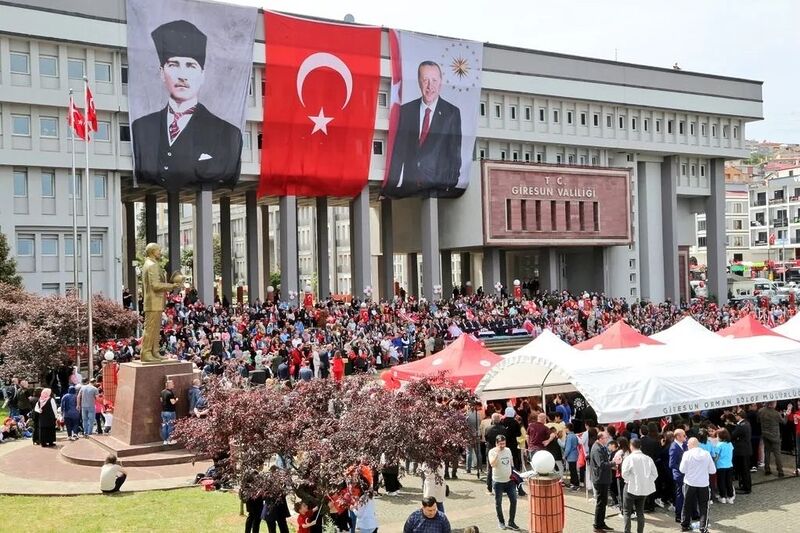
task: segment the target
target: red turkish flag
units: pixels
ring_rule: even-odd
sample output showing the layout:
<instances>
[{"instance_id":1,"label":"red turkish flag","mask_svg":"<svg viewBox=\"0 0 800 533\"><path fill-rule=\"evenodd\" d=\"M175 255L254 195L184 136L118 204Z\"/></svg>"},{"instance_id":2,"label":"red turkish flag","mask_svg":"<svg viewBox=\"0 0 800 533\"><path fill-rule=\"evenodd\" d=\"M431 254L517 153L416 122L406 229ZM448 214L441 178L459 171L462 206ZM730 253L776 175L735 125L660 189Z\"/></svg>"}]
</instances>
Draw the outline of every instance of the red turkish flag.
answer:
<instances>
[{"instance_id":1,"label":"red turkish flag","mask_svg":"<svg viewBox=\"0 0 800 533\"><path fill-rule=\"evenodd\" d=\"M85 141L86 135L85 122L83 116L77 107L76 108L72 95L70 98L67 118L68 124L72 129L76 137Z\"/></svg>"},{"instance_id":2,"label":"red turkish flag","mask_svg":"<svg viewBox=\"0 0 800 533\"><path fill-rule=\"evenodd\" d=\"M380 28L317 22L265 11L265 35L266 51L264 117L259 195L335 196L355 197L367 184L372 147L380 72Z\"/></svg>"},{"instance_id":3,"label":"red turkish flag","mask_svg":"<svg viewBox=\"0 0 800 533\"><path fill-rule=\"evenodd\" d=\"M86 119L87 131L90 132L95 132L98 130L98 126L95 105L92 94L87 83L85 90Z\"/></svg>"}]
</instances>

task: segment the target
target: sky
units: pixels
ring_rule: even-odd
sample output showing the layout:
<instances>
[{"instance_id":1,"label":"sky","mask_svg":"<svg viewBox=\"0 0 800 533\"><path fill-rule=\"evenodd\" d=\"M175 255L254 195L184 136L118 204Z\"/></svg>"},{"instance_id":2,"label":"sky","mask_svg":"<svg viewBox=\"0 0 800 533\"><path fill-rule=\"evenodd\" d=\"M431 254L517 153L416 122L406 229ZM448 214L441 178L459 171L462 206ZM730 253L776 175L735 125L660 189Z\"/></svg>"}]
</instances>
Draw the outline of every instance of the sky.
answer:
<instances>
[{"instance_id":1,"label":"sky","mask_svg":"<svg viewBox=\"0 0 800 533\"><path fill-rule=\"evenodd\" d=\"M745 131L748 139L800 144L800 32L797 25L800 20L800 0L549 0L458 0L427 1L419 0L381 1L365 0L224 0L228 2L299 14L340 20L352 13L356 22L533 49L670 68L676 61L683 70L763 81L764 120L748 124Z\"/></svg>"}]
</instances>

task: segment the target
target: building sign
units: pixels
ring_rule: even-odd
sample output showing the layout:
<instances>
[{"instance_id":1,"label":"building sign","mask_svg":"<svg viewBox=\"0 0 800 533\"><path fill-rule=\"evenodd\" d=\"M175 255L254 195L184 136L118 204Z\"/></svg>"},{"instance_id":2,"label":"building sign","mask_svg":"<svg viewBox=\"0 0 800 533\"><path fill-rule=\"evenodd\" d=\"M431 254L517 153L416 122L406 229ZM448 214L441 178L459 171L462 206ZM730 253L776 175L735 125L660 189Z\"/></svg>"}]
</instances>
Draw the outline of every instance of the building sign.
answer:
<instances>
[{"instance_id":1,"label":"building sign","mask_svg":"<svg viewBox=\"0 0 800 533\"><path fill-rule=\"evenodd\" d=\"M482 172L483 185L484 239L486 245L528 246L535 245L624 245L631 243L630 174L629 169L590 167L575 167L493 162L484 162Z\"/></svg>"}]
</instances>

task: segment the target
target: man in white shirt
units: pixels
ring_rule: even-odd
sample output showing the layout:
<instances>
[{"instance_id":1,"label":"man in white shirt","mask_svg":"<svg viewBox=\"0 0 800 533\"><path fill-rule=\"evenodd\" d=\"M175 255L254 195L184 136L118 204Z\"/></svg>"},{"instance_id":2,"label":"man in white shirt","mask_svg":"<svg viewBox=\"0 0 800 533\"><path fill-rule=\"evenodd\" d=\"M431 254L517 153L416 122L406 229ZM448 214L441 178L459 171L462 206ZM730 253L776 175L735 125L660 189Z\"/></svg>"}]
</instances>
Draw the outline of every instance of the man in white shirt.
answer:
<instances>
[{"instance_id":1,"label":"man in white shirt","mask_svg":"<svg viewBox=\"0 0 800 533\"><path fill-rule=\"evenodd\" d=\"M491 472L495 497L496 511L500 529L507 529L518 531L521 529L515 524L516 507L517 503L517 492L515 484L511 479L513 464L513 457L512 453L506 446L506 437L503 435L497 435L496 440L496 446L488 452L488 462L492 469ZM506 525L503 514L502 505L502 498L504 493L507 494L510 501L509 516L509 523Z\"/></svg>"},{"instance_id":2,"label":"man in white shirt","mask_svg":"<svg viewBox=\"0 0 800 533\"><path fill-rule=\"evenodd\" d=\"M680 472L684 474L684 502L681 519L681 531L687 532L692 530L690 526L692 511L697 504L699 508L700 520L700 533L708 533L708 509L710 493L710 475L716 473L716 468L713 460L707 451L699 447L699 440L693 437L688 440L688 449L682 456L679 468Z\"/></svg>"},{"instance_id":3,"label":"man in white shirt","mask_svg":"<svg viewBox=\"0 0 800 533\"><path fill-rule=\"evenodd\" d=\"M645 524L644 507L646 497L655 492L655 481L658 476L657 468L652 458L642 453L640 440L636 439L630 441L631 453L623 460L621 474L624 480L627 493L624 498L624 533L631 533L631 515L635 505L637 517L637 533L643 533Z\"/></svg>"},{"instance_id":4,"label":"man in white shirt","mask_svg":"<svg viewBox=\"0 0 800 533\"><path fill-rule=\"evenodd\" d=\"M126 473L117 462L117 456L114 454L109 454L106 459L100 474L100 489L105 494L110 494L119 491L127 477Z\"/></svg>"}]
</instances>

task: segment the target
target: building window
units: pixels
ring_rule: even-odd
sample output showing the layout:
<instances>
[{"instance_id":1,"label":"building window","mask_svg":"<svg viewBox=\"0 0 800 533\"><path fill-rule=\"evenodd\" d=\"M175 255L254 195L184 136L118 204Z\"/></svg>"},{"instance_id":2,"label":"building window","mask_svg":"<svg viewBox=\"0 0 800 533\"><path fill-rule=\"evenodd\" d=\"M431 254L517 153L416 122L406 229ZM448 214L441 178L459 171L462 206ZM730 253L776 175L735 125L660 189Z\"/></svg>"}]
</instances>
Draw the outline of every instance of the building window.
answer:
<instances>
[{"instance_id":1,"label":"building window","mask_svg":"<svg viewBox=\"0 0 800 533\"><path fill-rule=\"evenodd\" d=\"M58 138L58 119L54 117L40 117L40 137L47 138Z\"/></svg>"},{"instance_id":2,"label":"building window","mask_svg":"<svg viewBox=\"0 0 800 533\"><path fill-rule=\"evenodd\" d=\"M31 135L30 126L30 115L12 115L12 135L17 136L24 136L28 137Z\"/></svg>"},{"instance_id":3,"label":"building window","mask_svg":"<svg viewBox=\"0 0 800 533\"><path fill-rule=\"evenodd\" d=\"M692 136L696 135L695 134L695 124L696 123L692 122L690 124L689 134Z\"/></svg>"},{"instance_id":4,"label":"building window","mask_svg":"<svg viewBox=\"0 0 800 533\"><path fill-rule=\"evenodd\" d=\"M644 120L643 118L643 129L646 133L647 132L649 131L649 119L645 118Z\"/></svg>"},{"instance_id":5,"label":"building window","mask_svg":"<svg viewBox=\"0 0 800 533\"><path fill-rule=\"evenodd\" d=\"M112 67L111 63L99 62L95 62L95 82L103 82L110 83L112 80Z\"/></svg>"},{"instance_id":6,"label":"building window","mask_svg":"<svg viewBox=\"0 0 800 533\"><path fill-rule=\"evenodd\" d=\"M498 104L496 104L495 107L495 117L498 118L502 118L502 106Z\"/></svg>"},{"instance_id":7,"label":"building window","mask_svg":"<svg viewBox=\"0 0 800 533\"><path fill-rule=\"evenodd\" d=\"M106 122L100 121L98 124L98 130L99 131L95 132L94 139L96 141L102 141L106 142L110 141L110 132L111 126L110 122Z\"/></svg>"},{"instance_id":8,"label":"building window","mask_svg":"<svg viewBox=\"0 0 800 533\"><path fill-rule=\"evenodd\" d=\"M379 140L375 140L377 141L373 141L373 155L383 155L383 141Z\"/></svg>"},{"instance_id":9,"label":"building window","mask_svg":"<svg viewBox=\"0 0 800 533\"><path fill-rule=\"evenodd\" d=\"M585 112L581 112L583 113L580 113L580 125L582 126L586 126L587 124L587 115Z\"/></svg>"},{"instance_id":10,"label":"building window","mask_svg":"<svg viewBox=\"0 0 800 533\"><path fill-rule=\"evenodd\" d=\"M673 132L673 120L668 120L667 123L667 132L668 134L672 134Z\"/></svg>"},{"instance_id":11,"label":"building window","mask_svg":"<svg viewBox=\"0 0 800 533\"><path fill-rule=\"evenodd\" d=\"M705 246L706 248L707 238L704 236L700 236L702 237L698 237L698 247L704 248Z\"/></svg>"},{"instance_id":12,"label":"building window","mask_svg":"<svg viewBox=\"0 0 800 533\"><path fill-rule=\"evenodd\" d=\"M387 107L388 97L387 93L383 92L379 92L378 95L378 106L381 107Z\"/></svg>"},{"instance_id":13,"label":"building window","mask_svg":"<svg viewBox=\"0 0 800 533\"><path fill-rule=\"evenodd\" d=\"M700 132L701 136L705 137L707 134L707 126L705 123L701 123L700 128Z\"/></svg>"},{"instance_id":14,"label":"building window","mask_svg":"<svg viewBox=\"0 0 800 533\"><path fill-rule=\"evenodd\" d=\"M18 52L10 52L10 71L14 74L30 74L30 57L28 53Z\"/></svg>"},{"instance_id":15,"label":"building window","mask_svg":"<svg viewBox=\"0 0 800 533\"><path fill-rule=\"evenodd\" d=\"M655 129L656 133L660 133L661 131L661 121L660 119L656 119L655 124Z\"/></svg>"},{"instance_id":16,"label":"building window","mask_svg":"<svg viewBox=\"0 0 800 533\"><path fill-rule=\"evenodd\" d=\"M55 198L55 172L52 170L43 170L41 174L41 182L42 188L41 193L42 197L47 198Z\"/></svg>"},{"instance_id":17,"label":"building window","mask_svg":"<svg viewBox=\"0 0 800 533\"><path fill-rule=\"evenodd\" d=\"M103 237L95 235L91 237L90 246L91 256L94 257L103 256Z\"/></svg>"},{"instance_id":18,"label":"building window","mask_svg":"<svg viewBox=\"0 0 800 533\"><path fill-rule=\"evenodd\" d=\"M685 125L684 121L679 121L679 134L682 135L685 133Z\"/></svg>"},{"instance_id":19,"label":"building window","mask_svg":"<svg viewBox=\"0 0 800 533\"><path fill-rule=\"evenodd\" d=\"M544 108L539 108L539 121L541 122L545 122L546 120L546 109Z\"/></svg>"},{"instance_id":20,"label":"building window","mask_svg":"<svg viewBox=\"0 0 800 533\"><path fill-rule=\"evenodd\" d=\"M739 135L739 130L738 126L734 126L733 129L733 137L734 139L738 139Z\"/></svg>"},{"instance_id":21,"label":"building window","mask_svg":"<svg viewBox=\"0 0 800 533\"><path fill-rule=\"evenodd\" d=\"M58 77L58 61L56 56L39 55L39 72L41 76L48 77Z\"/></svg>"},{"instance_id":22,"label":"building window","mask_svg":"<svg viewBox=\"0 0 800 533\"><path fill-rule=\"evenodd\" d=\"M524 109L524 119L529 122L532 118L532 108L529 106L525 106Z\"/></svg>"},{"instance_id":23,"label":"building window","mask_svg":"<svg viewBox=\"0 0 800 533\"><path fill-rule=\"evenodd\" d=\"M575 155L573 154L569 154L568 157L568 163L570 164L574 164L575 162Z\"/></svg>"},{"instance_id":24,"label":"building window","mask_svg":"<svg viewBox=\"0 0 800 533\"><path fill-rule=\"evenodd\" d=\"M618 117L619 129L625 129L625 125L626 119L625 115L621 115Z\"/></svg>"},{"instance_id":25,"label":"building window","mask_svg":"<svg viewBox=\"0 0 800 533\"><path fill-rule=\"evenodd\" d=\"M124 85L128 84L128 65L121 65L121 69L120 74L121 83Z\"/></svg>"},{"instance_id":26,"label":"building window","mask_svg":"<svg viewBox=\"0 0 800 533\"><path fill-rule=\"evenodd\" d=\"M690 175L691 177L695 177L696 175L696 165L692 164L690 167Z\"/></svg>"},{"instance_id":27,"label":"building window","mask_svg":"<svg viewBox=\"0 0 800 533\"><path fill-rule=\"evenodd\" d=\"M599 164L599 160L597 156L592 156L591 160L591 164L594 166L596 166Z\"/></svg>"},{"instance_id":28,"label":"building window","mask_svg":"<svg viewBox=\"0 0 800 533\"><path fill-rule=\"evenodd\" d=\"M17 236L17 256L24 257L33 257L35 248L35 240L33 235L21 234Z\"/></svg>"},{"instance_id":29,"label":"building window","mask_svg":"<svg viewBox=\"0 0 800 533\"><path fill-rule=\"evenodd\" d=\"M485 151L484 149L480 149L479 152L479 159L481 160L485 159Z\"/></svg>"},{"instance_id":30,"label":"building window","mask_svg":"<svg viewBox=\"0 0 800 533\"><path fill-rule=\"evenodd\" d=\"M726 125L723 125L722 132L723 138L728 138L728 128L730 128Z\"/></svg>"},{"instance_id":31,"label":"building window","mask_svg":"<svg viewBox=\"0 0 800 533\"><path fill-rule=\"evenodd\" d=\"M606 127L608 128L612 128L613 126L613 117L611 114L607 114L606 117Z\"/></svg>"},{"instance_id":32,"label":"building window","mask_svg":"<svg viewBox=\"0 0 800 533\"><path fill-rule=\"evenodd\" d=\"M83 80L85 73L85 61L82 59L74 59L70 58L68 61L68 75L69 79L78 80Z\"/></svg>"},{"instance_id":33,"label":"building window","mask_svg":"<svg viewBox=\"0 0 800 533\"><path fill-rule=\"evenodd\" d=\"M697 231L706 231L706 220L698 220L697 223Z\"/></svg>"},{"instance_id":34,"label":"building window","mask_svg":"<svg viewBox=\"0 0 800 533\"><path fill-rule=\"evenodd\" d=\"M531 160L531 153L529 152L525 152L524 155L524 161L526 162L530 162Z\"/></svg>"},{"instance_id":35,"label":"building window","mask_svg":"<svg viewBox=\"0 0 800 533\"><path fill-rule=\"evenodd\" d=\"M558 123L559 121L559 110L553 110L553 121L554 123Z\"/></svg>"},{"instance_id":36,"label":"building window","mask_svg":"<svg viewBox=\"0 0 800 533\"><path fill-rule=\"evenodd\" d=\"M509 115L511 120L516 120L517 116L517 106L513 105L509 106Z\"/></svg>"},{"instance_id":37,"label":"building window","mask_svg":"<svg viewBox=\"0 0 800 533\"><path fill-rule=\"evenodd\" d=\"M14 185L14 197L20 197L20 198L28 196L28 181L27 170L16 169L13 171Z\"/></svg>"},{"instance_id":38,"label":"building window","mask_svg":"<svg viewBox=\"0 0 800 533\"><path fill-rule=\"evenodd\" d=\"M588 158L584 155L581 155L579 158L579 164L582 165L586 165L587 159Z\"/></svg>"},{"instance_id":39,"label":"building window","mask_svg":"<svg viewBox=\"0 0 800 533\"><path fill-rule=\"evenodd\" d=\"M636 117L632 117L631 120L631 130L636 131L637 129L637 119Z\"/></svg>"},{"instance_id":40,"label":"building window","mask_svg":"<svg viewBox=\"0 0 800 533\"><path fill-rule=\"evenodd\" d=\"M685 164L681 164L680 168L682 177L683 176L686 176L687 172L687 165Z\"/></svg>"},{"instance_id":41,"label":"building window","mask_svg":"<svg viewBox=\"0 0 800 533\"><path fill-rule=\"evenodd\" d=\"M717 136L717 129L716 124L712 124L711 129L711 137L716 138Z\"/></svg>"},{"instance_id":42,"label":"building window","mask_svg":"<svg viewBox=\"0 0 800 533\"><path fill-rule=\"evenodd\" d=\"M486 103L484 102L480 102L480 116L486 116Z\"/></svg>"},{"instance_id":43,"label":"building window","mask_svg":"<svg viewBox=\"0 0 800 533\"><path fill-rule=\"evenodd\" d=\"M538 163L542 163L544 158L543 155L543 153L539 152L537 152L536 155L536 162Z\"/></svg>"},{"instance_id":44,"label":"building window","mask_svg":"<svg viewBox=\"0 0 800 533\"><path fill-rule=\"evenodd\" d=\"M595 127L599 127L600 120L600 116L598 113L594 113L593 116L593 126Z\"/></svg>"},{"instance_id":45,"label":"building window","mask_svg":"<svg viewBox=\"0 0 800 533\"><path fill-rule=\"evenodd\" d=\"M705 176L705 172L706 168L705 165L701 165L700 168L700 176L703 177Z\"/></svg>"},{"instance_id":46,"label":"building window","mask_svg":"<svg viewBox=\"0 0 800 533\"><path fill-rule=\"evenodd\" d=\"M567 111L567 124L572 125L573 123L573 112L571 111Z\"/></svg>"},{"instance_id":47,"label":"building window","mask_svg":"<svg viewBox=\"0 0 800 533\"><path fill-rule=\"evenodd\" d=\"M41 240L41 252L42 256L58 256L58 235L42 235Z\"/></svg>"},{"instance_id":48,"label":"building window","mask_svg":"<svg viewBox=\"0 0 800 533\"><path fill-rule=\"evenodd\" d=\"M75 179L75 183L77 187L77 192L76 196L79 200L82 196L82 175L76 172ZM71 174L68 179L69 187L69 198L72 199L73 195L73 178Z\"/></svg>"},{"instance_id":49,"label":"building window","mask_svg":"<svg viewBox=\"0 0 800 533\"><path fill-rule=\"evenodd\" d=\"M506 158L506 152L505 150L501 150L500 153L500 158L501 160L505 160Z\"/></svg>"},{"instance_id":50,"label":"building window","mask_svg":"<svg viewBox=\"0 0 800 533\"><path fill-rule=\"evenodd\" d=\"M556 157L556 162L557 164L561 164L562 162L562 156L561 154L557 154Z\"/></svg>"},{"instance_id":51,"label":"building window","mask_svg":"<svg viewBox=\"0 0 800 533\"><path fill-rule=\"evenodd\" d=\"M42 283L41 287L41 291L42 295L47 296L56 295L60 294L60 283Z\"/></svg>"},{"instance_id":52,"label":"building window","mask_svg":"<svg viewBox=\"0 0 800 533\"><path fill-rule=\"evenodd\" d=\"M107 196L107 175L94 175L94 199L105 199Z\"/></svg>"},{"instance_id":53,"label":"building window","mask_svg":"<svg viewBox=\"0 0 800 533\"><path fill-rule=\"evenodd\" d=\"M127 124L120 124L119 129L119 138L120 142L131 142L131 137L130 126ZM250 132L243 132L243 140L246 136L247 142L244 148L250 149Z\"/></svg>"}]
</instances>

